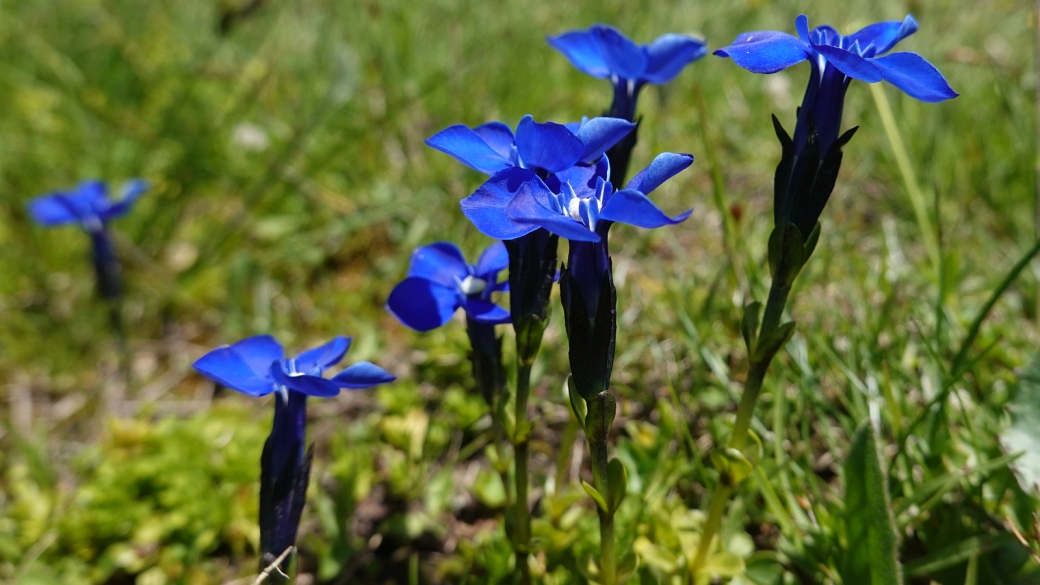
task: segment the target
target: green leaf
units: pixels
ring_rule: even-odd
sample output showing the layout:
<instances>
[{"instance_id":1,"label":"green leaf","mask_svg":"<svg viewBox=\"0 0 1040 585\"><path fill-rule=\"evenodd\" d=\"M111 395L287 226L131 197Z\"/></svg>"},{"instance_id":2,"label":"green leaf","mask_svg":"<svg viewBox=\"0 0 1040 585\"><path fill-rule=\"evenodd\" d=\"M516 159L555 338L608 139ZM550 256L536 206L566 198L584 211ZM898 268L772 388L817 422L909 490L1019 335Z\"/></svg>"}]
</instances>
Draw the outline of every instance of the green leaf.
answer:
<instances>
[{"instance_id":1,"label":"green leaf","mask_svg":"<svg viewBox=\"0 0 1040 585\"><path fill-rule=\"evenodd\" d=\"M713 463L720 475L720 481L732 487L738 485L752 473L754 468L752 464L742 452L736 449L730 448L722 448L711 451L710 456Z\"/></svg>"},{"instance_id":2,"label":"green leaf","mask_svg":"<svg viewBox=\"0 0 1040 585\"><path fill-rule=\"evenodd\" d=\"M788 321L768 333L758 341L753 358L755 362L771 361L773 357L790 339L793 336L796 324L794 321Z\"/></svg>"},{"instance_id":3,"label":"green leaf","mask_svg":"<svg viewBox=\"0 0 1040 585\"><path fill-rule=\"evenodd\" d=\"M756 301L747 305L744 310L744 314L742 320L742 332L749 356L753 356L757 345L757 339L760 323L762 306L760 302Z\"/></svg>"},{"instance_id":4,"label":"green leaf","mask_svg":"<svg viewBox=\"0 0 1040 585\"><path fill-rule=\"evenodd\" d=\"M700 570L699 573L713 575L721 577L733 577L745 573L745 564L743 558L737 555L727 551L721 551L708 556Z\"/></svg>"},{"instance_id":5,"label":"green leaf","mask_svg":"<svg viewBox=\"0 0 1040 585\"><path fill-rule=\"evenodd\" d=\"M902 583L901 569L897 556L897 538L885 480L885 475L881 468L874 432L868 420L863 422L854 435L845 466L845 508L846 546L840 571L844 585L897 585Z\"/></svg>"},{"instance_id":6,"label":"green leaf","mask_svg":"<svg viewBox=\"0 0 1040 585\"><path fill-rule=\"evenodd\" d=\"M1023 490L1034 495L1040 488L1040 354L1033 360L1020 375L1017 384L1017 390L1008 406L1012 422L1009 428L1000 435L1000 444L1007 455L1022 453L1011 466Z\"/></svg>"},{"instance_id":7,"label":"green leaf","mask_svg":"<svg viewBox=\"0 0 1040 585\"><path fill-rule=\"evenodd\" d=\"M609 512L607 504L604 498L597 489L582 479L581 484L585 491L596 502L600 509L605 512Z\"/></svg>"},{"instance_id":8,"label":"green leaf","mask_svg":"<svg viewBox=\"0 0 1040 585\"><path fill-rule=\"evenodd\" d=\"M584 428L586 415L587 417L588 407L586 401L580 396L573 379L573 375L568 375L567 382L567 390L572 412L578 421L582 428Z\"/></svg>"},{"instance_id":9,"label":"green leaf","mask_svg":"<svg viewBox=\"0 0 1040 585\"><path fill-rule=\"evenodd\" d=\"M617 510L626 494L627 488L627 470L618 458L614 458L609 461L607 470L608 480L608 494L610 501L609 513L612 513Z\"/></svg>"}]
</instances>

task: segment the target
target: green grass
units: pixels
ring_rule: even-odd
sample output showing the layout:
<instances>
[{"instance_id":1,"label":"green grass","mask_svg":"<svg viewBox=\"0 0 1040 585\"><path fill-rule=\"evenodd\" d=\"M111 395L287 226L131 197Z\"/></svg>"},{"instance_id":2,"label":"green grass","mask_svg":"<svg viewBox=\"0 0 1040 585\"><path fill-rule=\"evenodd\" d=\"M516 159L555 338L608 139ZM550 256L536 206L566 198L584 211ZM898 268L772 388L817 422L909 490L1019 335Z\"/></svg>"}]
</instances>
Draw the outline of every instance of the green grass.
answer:
<instances>
[{"instance_id":1,"label":"green grass","mask_svg":"<svg viewBox=\"0 0 1040 585\"><path fill-rule=\"evenodd\" d=\"M1030 361L1039 342L1035 264L1007 286L957 366L953 365L978 313L1036 238L1035 15L1011 1L705 2L492 3L473 0L269 2L220 35L220 15L245 1L31 0L0 7L0 287L0 581L32 583L218 583L255 576L255 507L260 443L269 426L270 402L220 392L191 372L190 363L210 347L265 332L300 350L339 333L356 336L349 360L372 359L400 376L393 386L311 403L317 460L301 533L302 569L322 582L509 583L511 550L496 519L502 487L482 456L490 437L481 399L472 392L461 323L419 336L400 325L381 308L416 245L447 238L473 255L488 242L462 217L457 205L483 178L423 144L423 138L452 123L579 119L609 106L609 84L582 76L544 42L544 35L608 21L643 43L666 31L698 33L718 48L746 29L792 30L797 13L844 30L913 12L922 29L899 46L935 62L962 97L942 104L923 104L883 87L915 178L909 184L871 93L862 83L850 88L843 122L862 127L849 145L816 252L796 284L790 311L799 331L773 365L752 427L764 442L760 470L738 490L724 540L749 568L741 583L825 582L842 553L843 458L860 421L875 418L909 583L1039 583L1040 572L1005 525L1028 529L1038 500L1022 492L997 441L1017 392L1015 370ZM772 175L779 153L769 113L792 129L808 66L766 78L708 56L666 87L644 90L634 170L665 150L695 153L698 162L653 196L670 213L694 206L694 216L681 226L649 232L623 228L612 234L620 323L614 382L620 405L615 444L630 473L629 496L619 512L619 549L638 552L642 583L654 583L687 551L699 508L717 479L706 453L726 438L747 366L738 326L744 303L766 297ZM540 419L532 447L534 490L542 494L534 528L543 583L578 583L597 550L595 515L569 468L555 486L557 453L570 415L561 389L567 370L562 313L555 303L531 398ZM105 309L94 301L86 238L73 229L44 230L29 223L23 207L29 197L92 177L120 180L140 176L155 185L130 216L115 223L128 289L130 380L124 384ZM723 207L740 207L727 254L710 175L718 164ZM937 234L925 235L912 203L915 192ZM264 148L245 148L235 135L263 134Z\"/></svg>"}]
</instances>

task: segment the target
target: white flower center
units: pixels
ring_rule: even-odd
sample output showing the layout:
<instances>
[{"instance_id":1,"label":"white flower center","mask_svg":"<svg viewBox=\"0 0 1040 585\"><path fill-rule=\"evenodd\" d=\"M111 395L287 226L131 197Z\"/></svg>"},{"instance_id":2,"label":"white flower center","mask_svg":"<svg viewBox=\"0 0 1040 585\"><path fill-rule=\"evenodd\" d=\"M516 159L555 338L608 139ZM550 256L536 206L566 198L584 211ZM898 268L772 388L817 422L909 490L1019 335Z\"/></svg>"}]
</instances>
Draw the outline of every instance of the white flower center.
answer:
<instances>
[{"instance_id":1,"label":"white flower center","mask_svg":"<svg viewBox=\"0 0 1040 585\"><path fill-rule=\"evenodd\" d=\"M602 205L600 201L597 197L582 198L574 197L567 203L566 210L566 215L572 219L581 223L587 227L592 231L595 231Z\"/></svg>"},{"instance_id":2,"label":"white flower center","mask_svg":"<svg viewBox=\"0 0 1040 585\"><path fill-rule=\"evenodd\" d=\"M487 286L487 281L470 275L459 282L458 287L463 294L468 296L470 295L477 294L485 290Z\"/></svg>"}]
</instances>

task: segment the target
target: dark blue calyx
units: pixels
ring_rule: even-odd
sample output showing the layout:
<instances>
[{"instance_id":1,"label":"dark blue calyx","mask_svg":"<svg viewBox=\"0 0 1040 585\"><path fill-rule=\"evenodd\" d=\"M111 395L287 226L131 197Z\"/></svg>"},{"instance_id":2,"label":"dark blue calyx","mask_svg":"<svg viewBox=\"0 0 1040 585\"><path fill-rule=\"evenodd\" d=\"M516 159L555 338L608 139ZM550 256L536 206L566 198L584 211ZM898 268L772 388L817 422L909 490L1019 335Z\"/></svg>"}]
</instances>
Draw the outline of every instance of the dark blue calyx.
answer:
<instances>
[{"instance_id":1,"label":"dark blue calyx","mask_svg":"<svg viewBox=\"0 0 1040 585\"><path fill-rule=\"evenodd\" d=\"M571 264L561 271L560 287L569 344L569 359L574 387L582 398L587 400L609 388L615 350L616 330L616 289L613 282L611 262L603 245L584 242L571 242ZM605 259L605 269L596 277L593 267L598 264Z\"/></svg>"},{"instance_id":2,"label":"dark blue calyx","mask_svg":"<svg viewBox=\"0 0 1040 585\"><path fill-rule=\"evenodd\" d=\"M298 527L304 504L313 453L313 446L304 453L304 439L307 395L293 391L277 392L272 431L265 443L261 458L261 479L259 521L261 535L261 566L268 566L295 544ZM278 567L283 573L287 571L293 555L288 555Z\"/></svg>"},{"instance_id":3,"label":"dark blue calyx","mask_svg":"<svg viewBox=\"0 0 1040 585\"><path fill-rule=\"evenodd\" d=\"M115 301L122 297L122 290L121 267L107 228L103 226L96 230L88 231L92 246L91 255L96 277L97 290L100 297L107 301Z\"/></svg>"},{"instance_id":4,"label":"dark blue calyx","mask_svg":"<svg viewBox=\"0 0 1040 585\"><path fill-rule=\"evenodd\" d=\"M800 151L774 115L773 117L774 128L782 147L782 156L774 175L774 222L777 227L790 223L797 227L803 239L807 239L814 229L835 185L843 156L842 149L852 137L858 128L852 128L832 141L826 151L822 151L812 115L806 118L805 143Z\"/></svg>"},{"instance_id":5,"label":"dark blue calyx","mask_svg":"<svg viewBox=\"0 0 1040 585\"><path fill-rule=\"evenodd\" d=\"M557 276L557 252L559 237L543 228L538 228L518 238L505 241L509 258L510 309L517 338L517 350L522 358L533 358L540 346L541 337L548 320L547 309L553 283Z\"/></svg>"}]
</instances>

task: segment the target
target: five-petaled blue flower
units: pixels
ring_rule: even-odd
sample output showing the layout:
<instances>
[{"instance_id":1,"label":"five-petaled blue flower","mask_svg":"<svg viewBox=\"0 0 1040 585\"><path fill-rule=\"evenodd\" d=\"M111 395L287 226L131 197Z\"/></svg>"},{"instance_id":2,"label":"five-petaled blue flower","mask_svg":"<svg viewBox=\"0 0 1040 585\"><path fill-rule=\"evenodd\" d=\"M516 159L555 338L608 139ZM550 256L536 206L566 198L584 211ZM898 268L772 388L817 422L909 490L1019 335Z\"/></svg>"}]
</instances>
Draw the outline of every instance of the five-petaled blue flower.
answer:
<instances>
[{"instance_id":1,"label":"five-petaled blue flower","mask_svg":"<svg viewBox=\"0 0 1040 585\"><path fill-rule=\"evenodd\" d=\"M843 36L830 26L821 26L809 31L807 17L801 14L796 20L797 37L777 31L758 31L740 34L730 46L715 50L714 55L732 58L738 66L756 73L774 73L808 59L812 67L811 78L800 109L794 137L795 152L800 155L808 138L810 116L819 138L819 155L822 159L839 135L844 95L850 81L856 79L874 83L885 79L912 97L925 102L938 102L957 96L937 69L920 55L910 52L887 53L900 41L917 30L917 23L910 14L902 21L889 21L872 24L848 36Z\"/></svg>"},{"instance_id":2,"label":"five-petaled blue flower","mask_svg":"<svg viewBox=\"0 0 1040 585\"><path fill-rule=\"evenodd\" d=\"M252 396L260 396L276 392L275 410L271 433L265 443L261 459L260 520L262 565L268 565L295 543L301 513L304 505L312 452L304 453L307 396L326 397L335 396L343 389L361 389L392 381L394 377L376 365L362 361L345 369L331 379L322 378L323 371L339 362L349 349L351 338L340 336L321 346L308 350L293 358L285 358L281 344L271 336L259 335L211 351L195 362L194 367L205 376L220 384ZM284 571L292 558L287 557L280 567Z\"/></svg>"},{"instance_id":3,"label":"five-petaled blue flower","mask_svg":"<svg viewBox=\"0 0 1040 585\"><path fill-rule=\"evenodd\" d=\"M671 33L660 36L648 45L637 45L612 26L597 24L584 31L570 31L559 36L547 38L549 44L566 56L576 68L589 75L599 78L609 78L613 82L615 91L614 102L609 115L632 121L635 117L636 101L640 89L647 83L664 84L676 77L686 65L703 57L707 51L707 45L702 41L689 36Z\"/></svg>"},{"instance_id":4,"label":"five-petaled blue flower","mask_svg":"<svg viewBox=\"0 0 1040 585\"><path fill-rule=\"evenodd\" d=\"M507 290L508 282L498 282L498 273L508 268L508 256L505 246L500 242L494 243L483 252L476 265L467 264L460 250L453 243L439 242L415 249L407 277L392 290L386 308L408 327L420 331L427 331L444 325L461 306L471 318L478 322L492 325L510 322L509 312L491 301L492 293Z\"/></svg>"},{"instance_id":5,"label":"five-petaled blue flower","mask_svg":"<svg viewBox=\"0 0 1040 585\"><path fill-rule=\"evenodd\" d=\"M529 169L544 178L548 174L561 172L577 165L595 163L605 152L633 129L636 124L616 118L599 117L572 124L564 125L551 122L536 123L530 115L525 115L519 123L515 135L507 125L500 122L491 122L472 129L463 125L450 126L426 140L427 145L450 155L470 167L489 175L513 168Z\"/></svg>"},{"instance_id":6,"label":"five-petaled blue flower","mask_svg":"<svg viewBox=\"0 0 1040 585\"><path fill-rule=\"evenodd\" d=\"M143 180L136 179L124 183L122 198L115 202L107 196L108 186L102 181L84 181L70 191L60 191L39 196L29 201L27 208L30 215L37 223L49 227L78 223L90 236L92 243L92 258L97 278L98 291L102 298L108 300L119 299L122 289L119 262L107 230L108 222L127 214L136 201L149 187Z\"/></svg>"},{"instance_id":7,"label":"five-petaled blue flower","mask_svg":"<svg viewBox=\"0 0 1040 585\"><path fill-rule=\"evenodd\" d=\"M107 223L128 213L135 202L149 188L144 180L135 179L124 184L122 198L115 202L108 197L106 183L99 181L84 181L71 190L49 193L30 200L27 207L32 218L39 224L49 227L70 224L78 224L89 232L102 231Z\"/></svg>"}]
</instances>

